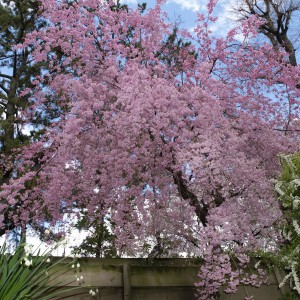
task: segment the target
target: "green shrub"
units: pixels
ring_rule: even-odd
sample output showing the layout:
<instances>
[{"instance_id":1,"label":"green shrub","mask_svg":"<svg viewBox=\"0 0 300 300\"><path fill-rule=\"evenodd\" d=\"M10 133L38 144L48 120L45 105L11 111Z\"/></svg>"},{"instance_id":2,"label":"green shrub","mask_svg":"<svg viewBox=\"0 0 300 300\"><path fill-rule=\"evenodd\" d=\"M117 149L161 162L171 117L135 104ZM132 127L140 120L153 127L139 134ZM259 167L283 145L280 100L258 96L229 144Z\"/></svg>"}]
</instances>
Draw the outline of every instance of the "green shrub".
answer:
<instances>
[{"instance_id":1,"label":"green shrub","mask_svg":"<svg viewBox=\"0 0 300 300\"><path fill-rule=\"evenodd\" d=\"M62 299L64 294L67 292L78 289L80 286L61 289L63 288L61 287L70 283L57 282L59 275L72 270L71 265L74 264L74 261L68 264L61 264L65 258L50 263L50 256L52 249L43 253L39 250L33 253L31 247L23 243L18 246L13 254L7 253L7 248L5 242L0 251L0 300L39 300ZM55 286L53 283L55 280Z\"/></svg>"},{"instance_id":2,"label":"green shrub","mask_svg":"<svg viewBox=\"0 0 300 300\"><path fill-rule=\"evenodd\" d=\"M280 248L279 255L280 262L279 267L286 269L287 274L280 286L284 284L289 284L299 297L300 293L300 283L299 279L300 273L300 152L293 155L289 155L281 156L282 171L279 179L275 181L275 187L281 206L283 215L279 223L279 229L281 230L283 241Z\"/></svg>"}]
</instances>

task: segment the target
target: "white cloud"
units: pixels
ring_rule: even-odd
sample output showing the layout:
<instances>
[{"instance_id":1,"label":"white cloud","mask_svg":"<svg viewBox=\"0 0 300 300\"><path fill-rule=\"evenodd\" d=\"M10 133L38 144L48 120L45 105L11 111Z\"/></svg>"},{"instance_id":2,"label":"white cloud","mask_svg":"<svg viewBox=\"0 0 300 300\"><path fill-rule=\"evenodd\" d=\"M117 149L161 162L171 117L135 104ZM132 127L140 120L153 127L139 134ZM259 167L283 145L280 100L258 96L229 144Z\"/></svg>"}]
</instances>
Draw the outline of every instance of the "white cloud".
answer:
<instances>
[{"instance_id":1,"label":"white cloud","mask_svg":"<svg viewBox=\"0 0 300 300\"><path fill-rule=\"evenodd\" d=\"M200 5L201 0L168 0L167 3L174 3L180 6L181 9L191 10L195 12L196 12L205 7L206 6L202 4ZM145 1L139 0L121 0L121 3L134 5L134 4L146 2L148 4L147 7L149 6L150 7L154 4L155 0L143 0Z\"/></svg>"},{"instance_id":2,"label":"white cloud","mask_svg":"<svg viewBox=\"0 0 300 300\"><path fill-rule=\"evenodd\" d=\"M228 31L237 25L236 22L238 17L233 8L237 0L219 0L213 12L213 16L218 17L218 19L215 23L211 23L209 28L213 33L216 36L221 37L225 37ZM201 10L204 14L207 13L206 7L202 4L201 9ZM195 25L187 29L190 31L189 32L193 33L196 27ZM184 0L169 0L172 1L180 1L185 2Z\"/></svg>"},{"instance_id":3,"label":"white cloud","mask_svg":"<svg viewBox=\"0 0 300 300\"><path fill-rule=\"evenodd\" d=\"M202 5L200 5L200 1L198 0L170 0L167 2L171 3L175 3L177 4L182 8L180 9L185 9L195 11L195 12L199 11L205 7Z\"/></svg>"},{"instance_id":4,"label":"white cloud","mask_svg":"<svg viewBox=\"0 0 300 300\"><path fill-rule=\"evenodd\" d=\"M236 21L238 20L238 14L234 11L233 7L236 5L237 1L235 0L220 0L217 5L214 11L213 15L217 17L218 17L218 19L210 28L210 29L214 34L218 36L225 37L228 31L233 28L237 25Z\"/></svg>"},{"instance_id":5,"label":"white cloud","mask_svg":"<svg viewBox=\"0 0 300 300\"><path fill-rule=\"evenodd\" d=\"M121 3L126 4L136 4L139 2L136 0L121 0Z\"/></svg>"}]
</instances>

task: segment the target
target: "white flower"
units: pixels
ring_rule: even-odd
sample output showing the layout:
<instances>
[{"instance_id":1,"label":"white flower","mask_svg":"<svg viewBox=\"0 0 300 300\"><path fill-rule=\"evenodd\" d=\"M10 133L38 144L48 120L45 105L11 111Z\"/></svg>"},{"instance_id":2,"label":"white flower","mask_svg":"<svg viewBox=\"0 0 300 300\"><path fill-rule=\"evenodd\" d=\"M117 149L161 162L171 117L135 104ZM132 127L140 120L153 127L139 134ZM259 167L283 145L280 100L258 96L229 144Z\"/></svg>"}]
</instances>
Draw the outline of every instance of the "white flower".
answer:
<instances>
[{"instance_id":1,"label":"white flower","mask_svg":"<svg viewBox=\"0 0 300 300\"><path fill-rule=\"evenodd\" d=\"M291 269L295 285L294 289L297 290L297 291L300 295L300 286L299 277L297 275L295 268L297 264L297 263L294 262L292 265L292 268Z\"/></svg>"},{"instance_id":2,"label":"white flower","mask_svg":"<svg viewBox=\"0 0 300 300\"><path fill-rule=\"evenodd\" d=\"M46 234L44 235L49 235L50 234L50 230L48 229L46 229L44 233Z\"/></svg>"},{"instance_id":3,"label":"white flower","mask_svg":"<svg viewBox=\"0 0 300 300\"><path fill-rule=\"evenodd\" d=\"M97 294L92 290L90 290L89 293L91 296L95 296Z\"/></svg>"},{"instance_id":4,"label":"white flower","mask_svg":"<svg viewBox=\"0 0 300 300\"><path fill-rule=\"evenodd\" d=\"M292 273L290 273L284 277L283 281L279 284L279 288L282 288L283 286L290 277L291 277Z\"/></svg>"},{"instance_id":5,"label":"white flower","mask_svg":"<svg viewBox=\"0 0 300 300\"><path fill-rule=\"evenodd\" d=\"M76 265L72 264L71 268L75 268L75 266Z\"/></svg>"},{"instance_id":6,"label":"white flower","mask_svg":"<svg viewBox=\"0 0 300 300\"><path fill-rule=\"evenodd\" d=\"M49 263L50 263L50 258L47 258L46 262Z\"/></svg>"},{"instance_id":7,"label":"white flower","mask_svg":"<svg viewBox=\"0 0 300 300\"><path fill-rule=\"evenodd\" d=\"M33 252L33 246L31 245L25 245L24 250L26 254L32 254Z\"/></svg>"},{"instance_id":8,"label":"white flower","mask_svg":"<svg viewBox=\"0 0 300 300\"><path fill-rule=\"evenodd\" d=\"M284 230L282 233L285 239L290 240L291 240L292 231L291 230L287 231Z\"/></svg>"},{"instance_id":9,"label":"white flower","mask_svg":"<svg viewBox=\"0 0 300 300\"><path fill-rule=\"evenodd\" d=\"M296 210L298 209L300 203L300 199L297 197L295 197L295 200L293 202L293 209Z\"/></svg>"},{"instance_id":10,"label":"white flower","mask_svg":"<svg viewBox=\"0 0 300 300\"><path fill-rule=\"evenodd\" d=\"M258 261L254 266L255 269L257 269L261 262L262 261Z\"/></svg>"},{"instance_id":11,"label":"white flower","mask_svg":"<svg viewBox=\"0 0 300 300\"><path fill-rule=\"evenodd\" d=\"M84 279L82 275L80 277L81 282L82 280L83 282L83 278Z\"/></svg>"},{"instance_id":12,"label":"white flower","mask_svg":"<svg viewBox=\"0 0 300 300\"><path fill-rule=\"evenodd\" d=\"M285 195L284 194L284 193L281 188L281 182L276 182L275 187L275 191L281 196Z\"/></svg>"},{"instance_id":13,"label":"white flower","mask_svg":"<svg viewBox=\"0 0 300 300\"><path fill-rule=\"evenodd\" d=\"M80 279L78 276L76 279L79 283Z\"/></svg>"},{"instance_id":14,"label":"white flower","mask_svg":"<svg viewBox=\"0 0 300 300\"><path fill-rule=\"evenodd\" d=\"M296 186L300 186L300 179L296 178L298 179L295 179L291 182Z\"/></svg>"},{"instance_id":15,"label":"white flower","mask_svg":"<svg viewBox=\"0 0 300 300\"><path fill-rule=\"evenodd\" d=\"M300 228L296 220L293 220L293 225L297 234L300 235Z\"/></svg>"},{"instance_id":16,"label":"white flower","mask_svg":"<svg viewBox=\"0 0 300 300\"><path fill-rule=\"evenodd\" d=\"M28 267L32 265L32 260L25 259L24 263L26 267Z\"/></svg>"},{"instance_id":17,"label":"white flower","mask_svg":"<svg viewBox=\"0 0 300 300\"><path fill-rule=\"evenodd\" d=\"M77 268L80 268L80 263L77 263Z\"/></svg>"}]
</instances>

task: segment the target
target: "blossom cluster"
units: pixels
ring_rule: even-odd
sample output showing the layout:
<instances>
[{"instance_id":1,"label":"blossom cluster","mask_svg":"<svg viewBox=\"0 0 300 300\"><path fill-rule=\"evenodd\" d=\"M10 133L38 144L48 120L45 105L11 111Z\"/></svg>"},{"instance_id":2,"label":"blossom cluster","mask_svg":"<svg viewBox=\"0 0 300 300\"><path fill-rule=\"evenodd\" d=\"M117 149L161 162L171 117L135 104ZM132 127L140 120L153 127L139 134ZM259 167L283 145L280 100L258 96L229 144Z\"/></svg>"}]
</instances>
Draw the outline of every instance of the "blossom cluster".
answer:
<instances>
[{"instance_id":1,"label":"blossom cluster","mask_svg":"<svg viewBox=\"0 0 300 300\"><path fill-rule=\"evenodd\" d=\"M227 254L217 251L217 253L210 255L206 255L204 259L204 263L201 267L200 272L198 275L200 280L195 285L198 289L198 297L202 300L214 300L222 289L225 293L236 293L239 285L259 287L263 283L267 283L267 279L266 272L262 269L259 268L259 262L254 267L254 271L249 267L250 257L242 253L235 256ZM250 295L247 299L252 299Z\"/></svg>"}]
</instances>

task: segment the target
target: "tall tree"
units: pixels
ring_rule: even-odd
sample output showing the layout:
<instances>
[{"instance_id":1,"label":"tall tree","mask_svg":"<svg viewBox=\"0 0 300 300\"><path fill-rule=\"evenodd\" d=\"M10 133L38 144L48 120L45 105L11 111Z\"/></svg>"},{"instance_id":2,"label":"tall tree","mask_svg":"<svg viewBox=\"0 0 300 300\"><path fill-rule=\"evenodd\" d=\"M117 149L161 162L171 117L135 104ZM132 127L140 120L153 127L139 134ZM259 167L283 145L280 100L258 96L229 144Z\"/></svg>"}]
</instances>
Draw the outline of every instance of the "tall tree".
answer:
<instances>
[{"instance_id":1,"label":"tall tree","mask_svg":"<svg viewBox=\"0 0 300 300\"><path fill-rule=\"evenodd\" d=\"M46 110L42 113L36 112L36 118L29 123L24 122L24 110L33 105L31 98L32 92L22 95L25 90L34 88L32 81L41 74L46 67L47 62L41 63L34 63L31 54L32 50L32 44L21 49L17 47L24 42L27 34L35 30L39 30L46 24L43 20L38 18L39 12L39 1L33 0L3 0L0 4L0 112L0 155L1 159L0 180L0 190L13 179L22 176L26 170L21 170L16 167L20 160L16 158L22 147L26 145L39 134L38 130L46 120ZM21 204L16 197L5 210L2 219L2 226L0 230L0 235L2 235L8 230L12 230L17 226L12 216L17 214ZM1 200L0 206L3 206L3 200Z\"/></svg>"},{"instance_id":2,"label":"tall tree","mask_svg":"<svg viewBox=\"0 0 300 300\"><path fill-rule=\"evenodd\" d=\"M284 49L275 50L268 44L252 45L246 42L235 48L231 47L241 35L251 40L261 23L255 18L246 19L242 25L228 32L225 38L215 38L209 29L209 22L216 22L211 14L215 1L209 1L208 16L199 15L194 37L185 31L184 36L193 39L195 44L188 44L179 51L173 51L177 55L175 67L170 57L173 47L164 47L166 39L172 32L171 26L165 22L160 1L142 15L139 10L112 10L113 1L90 0L64 1L46 0L41 2L44 9L42 17L48 21L47 29L29 34L27 43L36 45L32 55L37 63L42 63L51 59L49 70L36 82L35 105L41 111L50 98L55 98L60 115L38 140L34 140L21 152L19 168L29 170L21 177L11 180L0 193L3 200L0 216L16 197L23 204L15 219L21 224L45 219L60 220L63 213L70 212L75 208L84 212L89 221L106 218L112 225L116 239L115 244L118 250L137 255L143 253L146 245L156 243L159 249L162 240L171 241L173 249L192 252L205 258L205 264L201 270L199 286L206 286L201 293L202 299L212 299L221 285L227 283L227 292L233 292L243 273L237 273L224 250L230 250L239 260L241 267L247 262L247 251L275 244L277 236L273 226L281 214L270 179L276 176L279 170L278 153L293 152L297 146L297 123L290 122L299 114L298 68L289 64ZM33 168L36 158L41 166L37 169ZM30 182L35 182L31 190L25 189ZM60 57L53 52L58 49L61 53ZM253 277L246 282L256 283ZM224 267L214 268L219 263ZM95 211L100 213L95 219Z\"/></svg>"},{"instance_id":3,"label":"tall tree","mask_svg":"<svg viewBox=\"0 0 300 300\"><path fill-rule=\"evenodd\" d=\"M1 40L0 49L1 71L0 75L1 81L1 101L2 117L1 126L2 130L1 141L1 151L5 156L10 155L13 148L18 147L19 144L24 144L25 135L21 132L23 124L20 124L20 112L25 107L28 102L28 97L19 97L21 91L25 89L33 86L30 80L30 76L35 76L39 70L37 72L37 66L31 63L32 59L30 56L30 49L26 48L22 50L18 50L16 46L23 43L27 33L39 28L36 20L38 9L38 1L14 1L4 0L0 6L0 12L1 23L0 32ZM2 175L2 182L6 181L10 178L12 170L9 170Z\"/></svg>"},{"instance_id":4,"label":"tall tree","mask_svg":"<svg viewBox=\"0 0 300 300\"><path fill-rule=\"evenodd\" d=\"M259 29L261 33L267 37L275 49L282 48L289 54L289 61L292 66L297 66L297 57L296 52L299 46L299 37L300 39L298 28L299 24L298 22L300 14L300 0L265 0L261 1L253 0L240 0L237 11L244 18L248 18L252 16L258 16L263 22Z\"/></svg>"}]
</instances>

